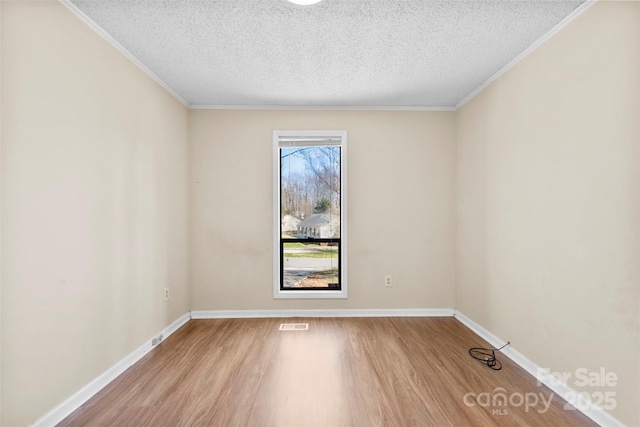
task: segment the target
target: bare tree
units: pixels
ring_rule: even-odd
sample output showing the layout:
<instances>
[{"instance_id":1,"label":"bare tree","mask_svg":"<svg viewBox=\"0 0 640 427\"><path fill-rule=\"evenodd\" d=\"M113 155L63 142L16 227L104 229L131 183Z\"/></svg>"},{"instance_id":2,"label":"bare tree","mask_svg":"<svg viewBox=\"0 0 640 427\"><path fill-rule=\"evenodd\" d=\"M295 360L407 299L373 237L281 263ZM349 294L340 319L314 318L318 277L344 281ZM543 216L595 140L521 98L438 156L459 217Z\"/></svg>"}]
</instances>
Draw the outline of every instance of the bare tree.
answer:
<instances>
[{"instance_id":1,"label":"bare tree","mask_svg":"<svg viewBox=\"0 0 640 427\"><path fill-rule=\"evenodd\" d=\"M334 213L339 213L340 189L340 147L330 146L326 147L305 147L286 152L281 155L281 171L287 169L286 162L292 156L301 159L305 165L304 172L281 174L282 184L281 192L282 202L282 214L288 213L300 218L305 218L312 214L317 206L318 202L324 199L330 201L330 206L328 210Z\"/></svg>"}]
</instances>

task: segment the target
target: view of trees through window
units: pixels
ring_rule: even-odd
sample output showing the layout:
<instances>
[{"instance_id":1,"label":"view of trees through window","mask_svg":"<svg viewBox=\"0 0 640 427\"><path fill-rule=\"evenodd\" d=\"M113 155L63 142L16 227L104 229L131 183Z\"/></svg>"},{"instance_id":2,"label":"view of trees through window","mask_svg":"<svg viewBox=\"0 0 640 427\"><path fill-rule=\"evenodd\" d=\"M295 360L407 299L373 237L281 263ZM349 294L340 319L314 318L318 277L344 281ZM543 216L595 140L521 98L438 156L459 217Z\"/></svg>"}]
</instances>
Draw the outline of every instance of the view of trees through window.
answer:
<instances>
[{"instance_id":1,"label":"view of trees through window","mask_svg":"<svg viewBox=\"0 0 640 427\"><path fill-rule=\"evenodd\" d=\"M281 191L282 215L291 215L299 219L305 219L316 213L330 213L339 217L340 201L340 147L334 146L327 147L298 147L281 149Z\"/></svg>"},{"instance_id":2,"label":"view of trees through window","mask_svg":"<svg viewBox=\"0 0 640 427\"><path fill-rule=\"evenodd\" d=\"M281 277L281 289L339 289L340 245L341 165L341 146L294 146L280 148L280 199L282 272Z\"/></svg>"}]
</instances>

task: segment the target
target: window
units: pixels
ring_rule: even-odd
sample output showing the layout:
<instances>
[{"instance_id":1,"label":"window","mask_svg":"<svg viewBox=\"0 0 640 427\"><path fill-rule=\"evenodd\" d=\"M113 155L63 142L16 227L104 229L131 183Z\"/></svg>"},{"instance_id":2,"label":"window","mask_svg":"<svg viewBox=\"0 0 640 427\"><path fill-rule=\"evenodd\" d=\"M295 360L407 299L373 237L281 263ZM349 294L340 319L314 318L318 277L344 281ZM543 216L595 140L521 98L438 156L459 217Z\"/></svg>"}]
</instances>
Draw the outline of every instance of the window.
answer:
<instances>
[{"instance_id":1,"label":"window","mask_svg":"<svg viewBox=\"0 0 640 427\"><path fill-rule=\"evenodd\" d=\"M347 298L346 227L346 131L274 131L273 137L274 165L274 298Z\"/></svg>"}]
</instances>

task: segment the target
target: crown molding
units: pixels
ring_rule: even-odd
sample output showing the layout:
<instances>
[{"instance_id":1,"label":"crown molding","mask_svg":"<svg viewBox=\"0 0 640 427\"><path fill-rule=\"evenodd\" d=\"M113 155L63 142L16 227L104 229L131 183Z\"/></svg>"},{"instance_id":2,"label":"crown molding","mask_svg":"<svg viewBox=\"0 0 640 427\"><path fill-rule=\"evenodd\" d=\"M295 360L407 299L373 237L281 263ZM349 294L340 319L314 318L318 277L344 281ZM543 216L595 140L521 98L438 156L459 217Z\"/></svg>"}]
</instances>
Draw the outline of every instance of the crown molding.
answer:
<instances>
[{"instance_id":1,"label":"crown molding","mask_svg":"<svg viewBox=\"0 0 640 427\"><path fill-rule=\"evenodd\" d=\"M534 51L576 18L600 0L587 0L544 35L465 97L454 106L319 106L297 106L275 105L225 105L191 104L174 90L90 18L69 0L57 0L77 16L104 39L119 51L151 78L171 94L184 105L190 109L215 110L295 110L346 111L432 111L439 112L456 111L481 92L518 63Z\"/></svg>"},{"instance_id":2,"label":"crown molding","mask_svg":"<svg viewBox=\"0 0 640 427\"><path fill-rule=\"evenodd\" d=\"M587 0L544 35L503 67L477 88L465 97L455 105L454 110L457 110L463 106L513 67L537 49L576 18L600 0Z\"/></svg>"},{"instance_id":3,"label":"crown molding","mask_svg":"<svg viewBox=\"0 0 640 427\"><path fill-rule=\"evenodd\" d=\"M159 77L147 67L130 52L103 29L69 0L57 0L62 4L100 36L139 68L153 80L157 83L184 105L189 108L190 104Z\"/></svg>"}]
</instances>

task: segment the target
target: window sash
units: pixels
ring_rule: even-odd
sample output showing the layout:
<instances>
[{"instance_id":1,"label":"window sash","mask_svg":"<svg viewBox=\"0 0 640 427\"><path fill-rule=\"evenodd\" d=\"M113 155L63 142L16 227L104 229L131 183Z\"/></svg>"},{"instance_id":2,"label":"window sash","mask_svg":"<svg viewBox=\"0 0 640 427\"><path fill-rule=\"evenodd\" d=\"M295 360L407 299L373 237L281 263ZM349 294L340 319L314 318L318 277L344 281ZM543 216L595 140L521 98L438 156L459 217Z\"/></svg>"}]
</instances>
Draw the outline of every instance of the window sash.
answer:
<instances>
[{"instance_id":1,"label":"window sash","mask_svg":"<svg viewBox=\"0 0 640 427\"><path fill-rule=\"evenodd\" d=\"M346 131L274 131L274 217L277 222L274 226L274 298L347 298L346 242ZM339 237L323 238L316 237L301 239L283 237L282 222L282 180L281 149L286 148L321 147L331 147L340 146L340 190L338 203L340 208L339 217ZM338 278L339 288L284 288L284 250L285 244L294 242L307 243L332 243L337 244L338 252Z\"/></svg>"}]
</instances>

